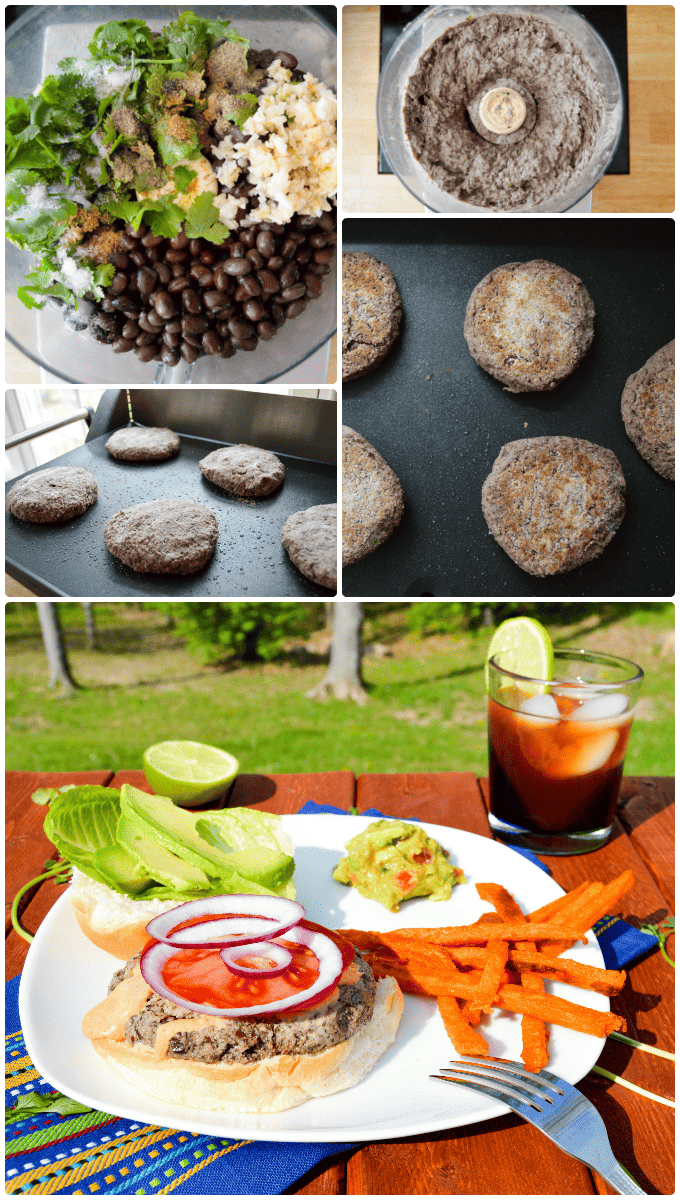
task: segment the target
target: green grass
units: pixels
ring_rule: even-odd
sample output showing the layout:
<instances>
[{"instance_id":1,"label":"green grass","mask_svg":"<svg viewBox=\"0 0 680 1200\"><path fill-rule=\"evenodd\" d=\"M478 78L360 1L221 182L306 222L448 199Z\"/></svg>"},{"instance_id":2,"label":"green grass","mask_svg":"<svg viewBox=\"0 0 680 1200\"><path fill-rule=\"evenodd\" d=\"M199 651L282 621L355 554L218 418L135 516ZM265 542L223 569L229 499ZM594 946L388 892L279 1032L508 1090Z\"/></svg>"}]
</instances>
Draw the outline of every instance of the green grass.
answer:
<instances>
[{"instance_id":1,"label":"green grass","mask_svg":"<svg viewBox=\"0 0 680 1200\"><path fill-rule=\"evenodd\" d=\"M143 750L153 742L180 737L220 746L237 756L243 772L279 773L348 769L354 772L463 771L486 775L486 725L482 667L490 632L432 636L419 640L403 636L392 645L393 657L366 656L363 669L370 700L363 708L333 699L323 704L307 699L304 693L323 677L325 662L308 655L221 670L201 666L165 628L160 614L130 612L126 627L106 629L102 613L97 614L104 649L88 652L77 638L69 653L72 672L83 688L70 700L47 688L46 664L40 641L28 628L13 628L6 644L6 764L9 769L52 771L141 768ZM646 674L638 717L634 723L625 768L627 774L672 775L674 767L674 661L667 644L673 625L673 607L651 606L645 611L631 607L629 616L606 623L593 615L576 627L552 629L554 640L622 654L640 663Z\"/></svg>"}]
</instances>

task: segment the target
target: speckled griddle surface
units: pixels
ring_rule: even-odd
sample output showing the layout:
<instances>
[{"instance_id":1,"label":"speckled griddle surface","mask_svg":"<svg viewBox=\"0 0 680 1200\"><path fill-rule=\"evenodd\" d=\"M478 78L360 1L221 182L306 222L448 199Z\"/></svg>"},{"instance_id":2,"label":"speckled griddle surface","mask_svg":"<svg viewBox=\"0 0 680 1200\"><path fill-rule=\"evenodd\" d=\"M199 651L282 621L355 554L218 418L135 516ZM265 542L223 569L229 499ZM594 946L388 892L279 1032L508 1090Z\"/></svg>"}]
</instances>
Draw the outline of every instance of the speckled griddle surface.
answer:
<instances>
[{"instance_id":1,"label":"speckled griddle surface","mask_svg":"<svg viewBox=\"0 0 680 1200\"><path fill-rule=\"evenodd\" d=\"M224 443L182 434L179 456L159 464L115 461L105 449L108 433L49 463L87 467L99 482L99 500L79 518L61 525L34 525L6 514L5 552L9 574L39 595L80 597L181 598L258 596L287 597L327 597L332 593L306 579L292 563L281 542L281 529L289 516L300 509L336 501L336 470L333 466L280 454L287 473L282 487L268 497L251 500L233 496L203 478L197 462ZM197 574L181 576L136 573L108 552L102 533L109 518L124 508L149 500L185 497L209 507L217 517L220 533L213 559ZM6 491L17 481L7 483Z\"/></svg>"},{"instance_id":2,"label":"speckled griddle surface","mask_svg":"<svg viewBox=\"0 0 680 1200\"><path fill-rule=\"evenodd\" d=\"M343 221L343 249L365 251L387 263L394 272L404 309L402 333L384 363L368 375L343 385L343 421L373 444L400 479L405 493L405 514L398 528L373 554L343 570L343 594L349 597L425 596L552 597L640 596L665 597L674 595L674 485L656 474L628 438L621 416L621 395L627 378L674 335L674 277L673 222L669 219L410 218L381 220L351 219ZM547 435L577 436L611 449L621 464L627 485L627 513L617 534L598 559L565 574L539 579L523 572L494 541L481 512L481 488L502 446L510 441ZM512 394L473 361L462 333L467 302L475 285L496 265L540 258L558 263L582 279L595 303L595 341L577 370L552 392Z\"/></svg>"}]
</instances>

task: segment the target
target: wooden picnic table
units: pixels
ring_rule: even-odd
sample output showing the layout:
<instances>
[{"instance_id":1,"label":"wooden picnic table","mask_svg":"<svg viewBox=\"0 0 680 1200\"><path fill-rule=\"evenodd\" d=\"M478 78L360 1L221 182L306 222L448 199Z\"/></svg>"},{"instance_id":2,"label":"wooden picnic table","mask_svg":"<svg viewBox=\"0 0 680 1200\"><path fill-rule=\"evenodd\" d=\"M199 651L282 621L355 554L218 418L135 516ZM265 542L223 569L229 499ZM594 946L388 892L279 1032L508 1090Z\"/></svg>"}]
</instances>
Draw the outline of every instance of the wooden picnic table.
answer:
<instances>
[{"instance_id":1,"label":"wooden picnic table","mask_svg":"<svg viewBox=\"0 0 680 1200\"><path fill-rule=\"evenodd\" d=\"M365 1195L425 1195L612 1194L607 1185L513 1113L477 1124L432 1134L374 1142L324 1162L290 1190L292 1194ZM357 777L345 771L313 774L237 776L225 804L244 805L282 814L295 813L309 800L362 811L373 807L392 816L415 817L489 837L485 803L487 783L470 773L367 774ZM657 923L673 910L674 787L672 778L625 778L613 836L604 848L584 856L541 857L556 881L567 891L587 878L607 880L632 867L637 884L621 901L620 916ZM25 882L37 876L54 852L42 829L44 810L29 800L36 787L90 782L119 788L125 781L150 791L141 771L70 773L8 772L6 787L7 887L6 924L7 978L20 974L29 947L11 928L9 912L13 896ZM589 1075L578 1086L597 1107L607 1126L614 1154L648 1194L674 1193L673 1110L603 1078ZM610 1002L614 1011L625 1017L628 1036L665 1050L673 1050L674 972L656 949L630 966L624 990ZM662 1097L673 1098L673 1063L609 1039L598 1063L609 1071ZM33 933L62 891L48 880L29 896L21 919Z\"/></svg>"}]
</instances>

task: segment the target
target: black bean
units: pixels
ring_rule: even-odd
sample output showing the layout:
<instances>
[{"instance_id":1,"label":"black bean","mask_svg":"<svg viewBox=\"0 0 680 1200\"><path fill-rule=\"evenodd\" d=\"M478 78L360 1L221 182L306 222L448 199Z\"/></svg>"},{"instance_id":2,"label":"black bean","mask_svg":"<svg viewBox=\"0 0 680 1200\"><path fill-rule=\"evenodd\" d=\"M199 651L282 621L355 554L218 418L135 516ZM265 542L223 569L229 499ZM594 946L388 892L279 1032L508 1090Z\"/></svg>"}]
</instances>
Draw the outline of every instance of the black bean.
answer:
<instances>
[{"instance_id":1,"label":"black bean","mask_svg":"<svg viewBox=\"0 0 680 1200\"><path fill-rule=\"evenodd\" d=\"M170 239L170 246L174 249L181 250L187 247L189 243L189 239L183 231L180 231L176 236Z\"/></svg>"},{"instance_id":2,"label":"black bean","mask_svg":"<svg viewBox=\"0 0 680 1200\"><path fill-rule=\"evenodd\" d=\"M135 343L132 339L128 339L121 336L114 341L112 346L114 353L126 353L131 351L134 349Z\"/></svg>"},{"instance_id":3,"label":"black bean","mask_svg":"<svg viewBox=\"0 0 680 1200\"><path fill-rule=\"evenodd\" d=\"M169 293L165 291L160 291L156 294L155 303L155 308L157 312L164 320L168 320L174 315L176 310L171 297Z\"/></svg>"},{"instance_id":4,"label":"black bean","mask_svg":"<svg viewBox=\"0 0 680 1200\"><path fill-rule=\"evenodd\" d=\"M280 276L281 285L283 289L287 288L294 284L299 279L299 271L297 265L293 262L288 262L281 271Z\"/></svg>"},{"instance_id":5,"label":"black bean","mask_svg":"<svg viewBox=\"0 0 680 1200\"><path fill-rule=\"evenodd\" d=\"M257 349L258 341L257 337L253 335L253 337L236 342L237 348L246 351L253 351Z\"/></svg>"},{"instance_id":6,"label":"black bean","mask_svg":"<svg viewBox=\"0 0 680 1200\"><path fill-rule=\"evenodd\" d=\"M335 256L335 252L331 247L327 247L314 251L314 261L320 264L326 265L331 263Z\"/></svg>"},{"instance_id":7,"label":"black bean","mask_svg":"<svg viewBox=\"0 0 680 1200\"><path fill-rule=\"evenodd\" d=\"M280 282L277 276L269 269L264 269L257 272L257 279L262 289L265 294L273 293L278 291L280 287Z\"/></svg>"},{"instance_id":8,"label":"black bean","mask_svg":"<svg viewBox=\"0 0 680 1200\"><path fill-rule=\"evenodd\" d=\"M214 282L215 288L222 292L226 292L229 284L229 277L223 265L221 265L214 271Z\"/></svg>"},{"instance_id":9,"label":"black bean","mask_svg":"<svg viewBox=\"0 0 680 1200\"><path fill-rule=\"evenodd\" d=\"M203 334L202 341L202 346L207 354L212 355L220 353L222 346L222 340L216 331L210 330Z\"/></svg>"},{"instance_id":10,"label":"black bean","mask_svg":"<svg viewBox=\"0 0 680 1200\"><path fill-rule=\"evenodd\" d=\"M122 337L132 339L136 338L140 331L138 321L136 320L128 320L124 325L121 334Z\"/></svg>"},{"instance_id":11,"label":"black bean","mask_svg":"<svg viewBox=\"0 0 680 1200\"><path fill-rule=\"evenodd\" d=\"M240 242L231 242L229 245L229 259L240 258L246 258L246 249Z\"/></svg>"},{"instance_id":12,"label":"black bean","mask_svg":"<svg viewBox=\"0 0 680 1200\"><path fill-rule=\"evenodd\" d=\"M158 276L155 270L148 266L143 266L137 273L137 286L139 291L142 296L148 296L153 290L156 284Z\"/></svg>"},{"instance_id":13,"label":"black bean","mask_svg":"<svg viewBox=\"0 0 680 1200\"><path fill-rule=\"evenodd\" d=\"M154 235L148 231L141 239L141 244L148 248L154 248L160 246L165 241L165 237Z\"/></svg>"},{"instance_id":14,"label":"black bean","mask_svg":"<svg viewBox=\"0 0 680 1200\"><path fill-rule=\"evenodd\" d=\"M165 262L158 262L155 267L158 279L163 284L168 284L173 277L171 268Z\"/></svg>"},{"instance_id":15,"label":"black bean","mask_svg":"<svg viewBox=\"0 0 680 1200\"><path fill-rule=\"evenodd\" d=\"M262 268L264 265L264 258L257 249L251 248L247 250L246 257L252 264L256 270Z\"/></svg>"},{"instance_id":16,"label":"black bean","mask_svg":"<svg viewBox=\"0 0 680 1200\"><path fill-rule=\"evenodd\" d=\"M233 338L238 341L242 341L248 339L252 336L253 330L249 322L243 320L237 317L231 317L228 322L228 328Z\"/></svg>"},{"instance_id":17,"label":"black bean","mask_svg":"<svg viewBox=\"0 0 680 1200\"><path fill-rule=\"evenodd\" d=\"M302 282L298 282L282 290L280 297L282 301L289 302L298 300L306 294L307 286Z\"/></svg>"},{"instance_id":18,"label":"black bean","mask_svg":"<svg viewBox=\"0 0 680 1200\"><path fill-rule=\"evenodd\" d=\"M157 333L144 332L139 334L136 340L137 346L149 345L155 343L157 339Z\"/></svg>"},{"instance_id":19,"label":"black bean","mask_svg":"<svg viewBox=\"0 0 680 1200\"><path fill-rule=\"evenodd\" d=\"M121 272L116 272L108 289L108 293L111 297L125 292L128 286L128 276Z\"/></svg>"},{"instance_id":20,"label":"black bean","mask_svg":"<svg viewBox=\"0 0 680 1200\"><path fill-rule=\"evenodd\" d=\"M128 267L129 263L128 255L122 250L115 250L110 256L110 262L119 270L124 270Z\"/></svg>"},{"instance_id":21,"label":"black bean","mask_svg":"<svg viewBox=\"0 0 680 1200\"><path fill-rule=\"evenodd\" d=\"M259 300L253 298L246 301L243 307L243 314L249 321L256 322L262 320L266 315L266 310Z\"/></svg>"},{"instance_id":22,"label":"black bean","mask_svg":"<svg viewBox=\"0 0 680 1200\"><path fill-rule=\"evenodd\" d=\"M295 261L298 265L303 266L307 265L309 263L311 255L310 251L302 249L299 249L295 256Z\"/></svg>"},{"instance_id":23,"label":"black bean","mask_svg":"<svg viewBox=\"0 0 680 1200\"><path fill-rule=\"evenodd\" d=\"M284 309L279 303L273 303L271 307L271 316L278 327L282 326L285 322L286 316Z\"/></svg>"},{"instance_id":24,"label":"black bean","mask_svg":"<svg viewBox=\"0 0 680 1200\"><path fill-rule=\"evenodd\" d=\"M296 300L288 304L286 310L286 317L289 319L293 319L300 315L306 309L307 301L303 299L296 299Z\"/></svg>"},{"instance_id":25,"label":"black bean","mask_svg":"<svg viewBox=\"0 0 680 1200\"><path fill-rule=\"evenodd\" d=\"M137 230L130 224L126 222L125 229L126 234L136 239L140 238L147 232L147 228L142 222Z\"/></svg>"},{"instance_id":26,"label":"black bean","mask_svg":"<svg viewBox=\"0 0 680 1200\"><path fill-rule=\"evenodd\" d=\"M189 334L188 333L183 335L185 342L195 347L200 350L202 348L201 335Z\"/></svg>"},{"instance_id":27,"label":"black bean","mask_svg":"<svg viewBox=\"0 0 680 1200\"><path fill-rule=\"evenodd\" d=\"M180 333L182 330L182 319L178 317L168 322L165 326L165 332L170 333Z\"/></svg>"},{"instance_id":28,"label":"black bean","mask_svg":"<svg viewBox=\"0 0 680 1200\"><path fill-rule=\"evenodd\" d=\"M174 294L183 292L191 287L190 281L184 276L173 278L168 285L167 289L169 293Z\"/></svg>"},{"instance_id":29,"label":"black bean","mask_svg":"<svg viewBox=\"0 0 680 1200\"><path fill-rule=\"evenodd\" d=\"M220 357L227 358L232 357L235 353L235 349L233 344L230 339L227 338L224 342L220 353Z\"/></svg>"},{"instance_id":30,"label":"black bean","mask_svg":"<svg viewBox=\"0 0 680 1200\"><path fill-rule=\"evenodd\" d=\"M225 302L225 298L222 292L218 290L212 290L204 292L203 296L203 304L208 311L215 311L221 309Z\"/></svg>"},{"instance_id":31,"label":"black bean","mask_svg":"<svg viewBox=\"0 0 680 1200\"><path fill-rule=\"evenodd\" d=\"M182 340L182 337L180 333L169 333L166 328L162 336L165 344L173 348L179 346Z\"/></svg>"},{"instance_id":32,"label":"black bean","mask_svg":"<svg viewBox=\"0 0 680 1200\"><path fill-rule=\"evenodd\" d=\"M279 60L281 64L285 69L294 70L298 65L298 59L293 55L288 52L282 51L277 51L274 58Z\"/></svg>"},{"instance_id":33,"label":"black bean","mask_svg":"<svg viewBox=\"0 0 680 1200\"><path fill-rule=\"evenodd\" d=\"M171 346L164 346L160 355L161 360L166 364L175 367L179 362L179 356Z\"/></svg>"},{"instance_id":34,"label":"black bean","mask_svg":"<svg viewBox=\"0 0 680 1200\"><path fill-rule=\"evenodd\" d=\"M272 271L279 271L284 265L286 260L280 255L278 254L271 257L268 262L268 268Z\"/></svg>"},{"instance_id":35,"label":"black bean","mask_svg":"<svg viewBox=\"0 0 680 1200\"><path fill-rule=\"evenodd\" d=\"M212 265L216 262L217 255L215 251L209 248L203 249L200 254L200 262L206 265Z\"/></svg>"},{"instance_id":36,"label":"black bean","mask_svg":"<svg viewBox=\"0 0 680 1200\"><path fill-rule=\"evenodd\" d=\"M193 315L188 315L182 318L182 332L185 334L195 334L204 333L209 328L209 323L207 319L201 316Z\"/></svg>"},{"instance_id":37,"label":"black bean","mask_svg":"<svg viewBox=\"0 0 680 1200\"><path fill-rule=\"evenodd\" d=\"M256 327L256 331L260 339L265 340L269 340L277 333L277 327L273 322L265 320L260 320Z\"/></svg>"},{"instance_id":38,"label":"black bean","mask_svg":"<svg viewBox=\"0 0 680 1200\"><path fill-rule=\"evenodd\" d=\"M248 249L255 247L257 235L255 228L246 228L240 232L239 239L242 245Z\"/></svg>"},{"instance_id":39,"label":"black bean","mask_svg":"<svg viewBox=\"0 0 680 1200\"><path fill-rule=\"evenodd\" d=\"M327 238L323 232L319 231L320 232L312 232L308 237L309 245L314 249L323 249L327 244Z\"/></svg>"},{"instance_id":40,"label":"black bean","mask_svg":"<svg viewBox=\"0 0 680 1200\"><path fill-rule=\"evenodd\" d=\"M133 235L126 233L122 233L119 238L118 244L123 250L134 251L137 247L137 239Z\"/></svg>"},{"instance_id":41,"label":"black bean","mask_svg":"<svg viewBox=\"0 0 680 1200\"><path fill-rule=\"evenodd\" d=\"M187 363L192 364L198 359L199 355L198 349L185 340L182 343L180 347L180 353L182 357Z\"/></svg>"},{"instance_id":42,"label":"black bean","mask_svg":"<svg viewBox=\"0 0 680 1200\"><path fill-rule=\"evenodd\" d=\"M224 269L227 274L234 277L241 277L252 272L252 263L246 258L232 258L224 265Z\"/></svg>"},{"instance_id":43,"label":"black bean","mask_svg":"<svg viewBox=\"0 0 680 1200\"><path fill-rule=\"evenodd\" d=\"M190 253L195 257L199 256L202 248L201 239L195 238L190 240L188 244Z\"/></svg>"},{"instance_id":44,"label":"black bean","mask_svg":"<svg viewBox=\"0 0 680 1200\"><path fill-rule=\"evenodd\" d=\"M166 251L165 256L165 261L174 264L187 262L190 257L189 253L183 249L179 249L171 248Z\"/></svg>"},{"instance_id":45,"label":"black bean","mask_svg":"<svg viewBox=\"0 0 680 1200\"><path fill-rule=\"evenodd\" d=\"M159 329L163 327L165 320L154 308L147 315L147 319L150 325L154 328Z\"/></svg>"},{"instance_id":46,"label":"black bean","mask_svg":"<svg viewBox=\"0 0 680 1200\"><path fill-rule=\"evenodd\" d=\"M150 361L156 357L156 345L155 344L149 344L137 346L135 353L140 360L145 363Z\"/></svg>"},{"instance_id":47,"label":"black bean","mask_svg":"<svg viewBox=\"0 0 680 1200\"><path fill-rule=\"evenodd\" d=\"M135 249L130 252L129 257L132 263L139 268L143 267L146 263L146 255L141 249Z\"/></svg>"},{"instance_id":48,"label":"black bean","mask_svg":"<svg viewBox=\"0 0 680 1200\"><path fill-rule=\"evenodd\" d=\"M116 311L116 307L113 303L112 299L107 296L102 300L101 305L102 311L106 313L111 313Z\"/></svg>"},{"instance_id":49,"label":"black bean","mask_svg":"<svg viewBox=\"0 0 680 1200\"><path fill-rule=\"evenodd\" d=\"M290 237L287 237L282 244L279 253L286 260L291 259L297 250L297 242Z\"/></svg>"},{"instance_id":50,"label":"black bean","mask_svg":"<svg viewBox=\"0 0 680 1200\"><path fill-rule=\"evenodd\" d=\"M308 295L313 298L317 297L321 294L322 288L321 278L309 272L304 275L304 280Z\"/></svg>"},{"instance_id":51,"label":"black bean","mask_svg":"<svg viewBox=\"0 0 680 1200\"><path fill-rule=\"evenodd\" d=\"M201 311L201 300L198 292L190 288L182 291L182 305L186 312L197 314Z\"/></svg>"},{"instance_id":52,"label":"black bean","mask_svg":"<svg viewBox=\"0 0 680 1200\"><path fill-rule=\"evenodd\" d=\"M186 268L184 264L173 263L171 267L171 274L173 278L185 277Z\"/></svg>"},{"instance_id":53,"label":"black bean","mask_svg":"<svg viewBox=\"0 0 680 1200\"><path fill-rule=\"evenodd\" d=\"M157 329L149 322L147 313L142 312L138 319L138 324L143 331L157 335Z\"/></svg>"},{"instance_id":54,"label":"black bean","mask_svg":"<svg viewBox=\"0 0 680 1200\"><path fill-rule=\"evenodd\" d=\"M335 229L335 222L332 216L328 213L324 213L318 220L318 225L327 233Z\"/></svg>"},{"instance_id":55,"label":"black bean","mask_svg":"<svg viewBox=\"0 0 680 1200\"><path fill-rule=\"evenodd\" d=\"M267 231L257 234L256 245L257 249L266 259L271 258L275 251L275 243L273 235Z\"/></svg>"}]
</instances>

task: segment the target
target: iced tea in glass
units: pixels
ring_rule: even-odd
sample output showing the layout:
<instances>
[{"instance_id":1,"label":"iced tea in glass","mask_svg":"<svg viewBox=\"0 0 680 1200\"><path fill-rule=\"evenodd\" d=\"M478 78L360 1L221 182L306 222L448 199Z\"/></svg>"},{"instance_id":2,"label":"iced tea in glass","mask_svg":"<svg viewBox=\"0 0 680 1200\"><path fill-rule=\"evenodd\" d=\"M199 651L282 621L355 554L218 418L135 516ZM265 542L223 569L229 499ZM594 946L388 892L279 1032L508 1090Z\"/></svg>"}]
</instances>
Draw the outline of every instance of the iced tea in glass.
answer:
<instances>
[{"instance_id":1,"label":"iced tea in glass","mask_svg":"<svg viewBox=\"0 0 680 1200\"><path fill-rule=\"evenodd\" d=\"M610 835L618 797L626 748L643 673L635 664L613 656L586 651L555 650L553 680L534 680L501 668L493 657L489 663L489 748L490 826L496 835L504 841L548 854L577 854L601 847Z\"/></svg>"}]
</instances>

